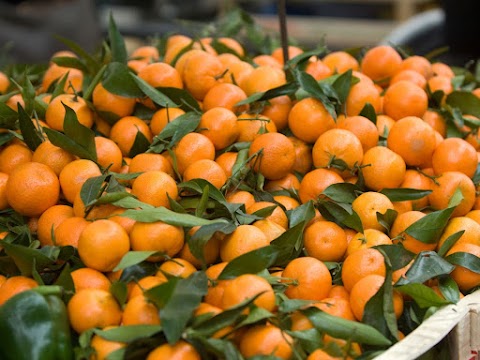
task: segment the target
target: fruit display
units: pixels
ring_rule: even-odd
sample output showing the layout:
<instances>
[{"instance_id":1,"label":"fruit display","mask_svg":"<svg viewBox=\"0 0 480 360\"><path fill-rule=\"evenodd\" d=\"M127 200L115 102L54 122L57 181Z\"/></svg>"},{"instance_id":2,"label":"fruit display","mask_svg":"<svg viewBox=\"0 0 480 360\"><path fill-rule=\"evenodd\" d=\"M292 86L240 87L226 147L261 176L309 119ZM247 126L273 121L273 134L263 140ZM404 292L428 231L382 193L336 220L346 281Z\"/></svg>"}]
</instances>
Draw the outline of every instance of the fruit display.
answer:
<instances>
[{"instance_id":1,"label":"fruit display","mask_svg":"<svg viewBox=\"0 0 480 360\"><path fill-rule=\"evenodd\" d=\"M63 38L67 50L52 55L51 62L44 66L7 66L0 74L0 359L372 359L408 335L438 310L476 291L480 285L480 77L472 67L460 68L384 45L347 51L331 51L323 43L313 50L291 45L283 48L266 36L255 43L253 22L244 13L242 20L196 38L178 34L160 37L129 52L112 18L103 47L95 54L87 53L74 43ZM430 350L436 354L447 350L446 346Z\"/></svg>"}]
</instances>

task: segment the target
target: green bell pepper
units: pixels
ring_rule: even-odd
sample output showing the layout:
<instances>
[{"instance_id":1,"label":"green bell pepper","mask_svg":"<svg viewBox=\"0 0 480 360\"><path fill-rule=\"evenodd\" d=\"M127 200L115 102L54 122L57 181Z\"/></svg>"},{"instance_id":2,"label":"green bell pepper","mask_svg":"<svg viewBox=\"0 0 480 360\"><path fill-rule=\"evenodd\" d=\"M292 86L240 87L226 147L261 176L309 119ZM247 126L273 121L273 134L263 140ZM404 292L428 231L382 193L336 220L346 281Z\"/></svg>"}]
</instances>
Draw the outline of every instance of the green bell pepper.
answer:
<instances>
[{"instance_id":1,"label":"green bell pepper","mask_svg":"<svg viewBox=\"0 0 480 360\"><path fill-rule=\"evenodd\" d=\"M73 351L71 333L65 304L60 297L62 288L57 286L41 286L37 288L19 293L0 306L0 359L11 360L68 360L73 359Z\"/></svg>"}]
</instances>

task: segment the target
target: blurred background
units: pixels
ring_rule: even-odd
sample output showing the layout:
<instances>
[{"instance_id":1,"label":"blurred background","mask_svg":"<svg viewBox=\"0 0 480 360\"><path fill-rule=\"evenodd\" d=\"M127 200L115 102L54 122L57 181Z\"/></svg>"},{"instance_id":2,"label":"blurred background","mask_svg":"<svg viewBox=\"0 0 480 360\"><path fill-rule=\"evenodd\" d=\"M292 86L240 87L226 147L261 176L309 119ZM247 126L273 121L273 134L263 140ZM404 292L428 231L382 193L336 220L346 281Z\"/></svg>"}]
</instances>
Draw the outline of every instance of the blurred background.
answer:
<instances>
[{"instance_id":1,"label":"blurred background","mask_svg":"<svg viewBox=\"0 0 480 360\"><path fill-rule=\"evenodd\" d=\"M132 47L152 37L177 32L192 36L198 36L198 28L227 14L235 7L243 8L267 32L278 33L278 0L99 0L31 0L27 1L13 0L0 0L0 56L8 56L17 63L47 62L53 52L66 47L53 36L59 35L73 40L90 52L98 49L107 30L109 14L112 13L120 30ZM443 54L441 59L460 66L480 55L478 17L480 1L474 0L286 0L286 7L288 18L288 35L301 46L309 48L318 44L324 38L329 50L345 49L387 43L398 45L416 54L424 55L443 47L448 47L449 51Z\"/></svg>"}]
</instances>

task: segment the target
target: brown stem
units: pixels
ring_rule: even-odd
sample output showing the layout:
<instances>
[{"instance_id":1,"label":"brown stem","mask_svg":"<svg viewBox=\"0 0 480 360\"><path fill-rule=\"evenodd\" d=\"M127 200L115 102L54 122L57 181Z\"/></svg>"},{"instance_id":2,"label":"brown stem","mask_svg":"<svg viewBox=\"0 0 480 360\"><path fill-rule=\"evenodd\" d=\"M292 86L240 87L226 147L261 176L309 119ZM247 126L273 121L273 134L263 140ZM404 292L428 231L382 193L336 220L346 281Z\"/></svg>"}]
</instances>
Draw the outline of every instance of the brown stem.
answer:
<instances>
[{"instance_id":1,"label":"brown stem","mask_svg":"<svg viewBox=\"0 0 480 360\"><path fill-rule=\"evenodd\" d=\"M279 8L278 10L281 39L282 50L283 52L284 64L288 63L289 58L288 49L288 37L287 33L286 14L286 0L279 0L279 5L278 3Z\"/></svg>"}]
</instances>

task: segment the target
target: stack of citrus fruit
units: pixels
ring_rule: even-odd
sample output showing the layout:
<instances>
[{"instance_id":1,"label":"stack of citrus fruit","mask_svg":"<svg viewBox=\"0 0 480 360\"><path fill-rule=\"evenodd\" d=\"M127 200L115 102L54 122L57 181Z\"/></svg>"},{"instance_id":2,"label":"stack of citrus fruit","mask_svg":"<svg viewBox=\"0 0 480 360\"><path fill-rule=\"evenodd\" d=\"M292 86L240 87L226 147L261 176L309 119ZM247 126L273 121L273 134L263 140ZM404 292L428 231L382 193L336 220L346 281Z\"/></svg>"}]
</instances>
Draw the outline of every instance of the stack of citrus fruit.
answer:
<instances>
[{"instance_id":1,"label":"stack of citrus fruit","mask_svg":"<svg viewBox=\"0 0 480 360\"><path fill-rule=\"evenodd\" d=\"M123 42L112 22L106 52L96 56L74 49L54 55L42 77L0 74L0 202L2 235L0 304L15 301L17 293L61 285L78 358L196 359L265 357L285 359L339 359L376 355L409 333L436 308L454 302L480 285L480 137L480 91L472 74L420 56L404 56L392 46L376 46L353 55L343 51L329 52L323 47L308 52L290 45L288 61L284 61L281 48L252 56L232 37L192 39L182 35L171 35L161 47L143 46L127 55Z\"/></svg>"}]
</instances>

